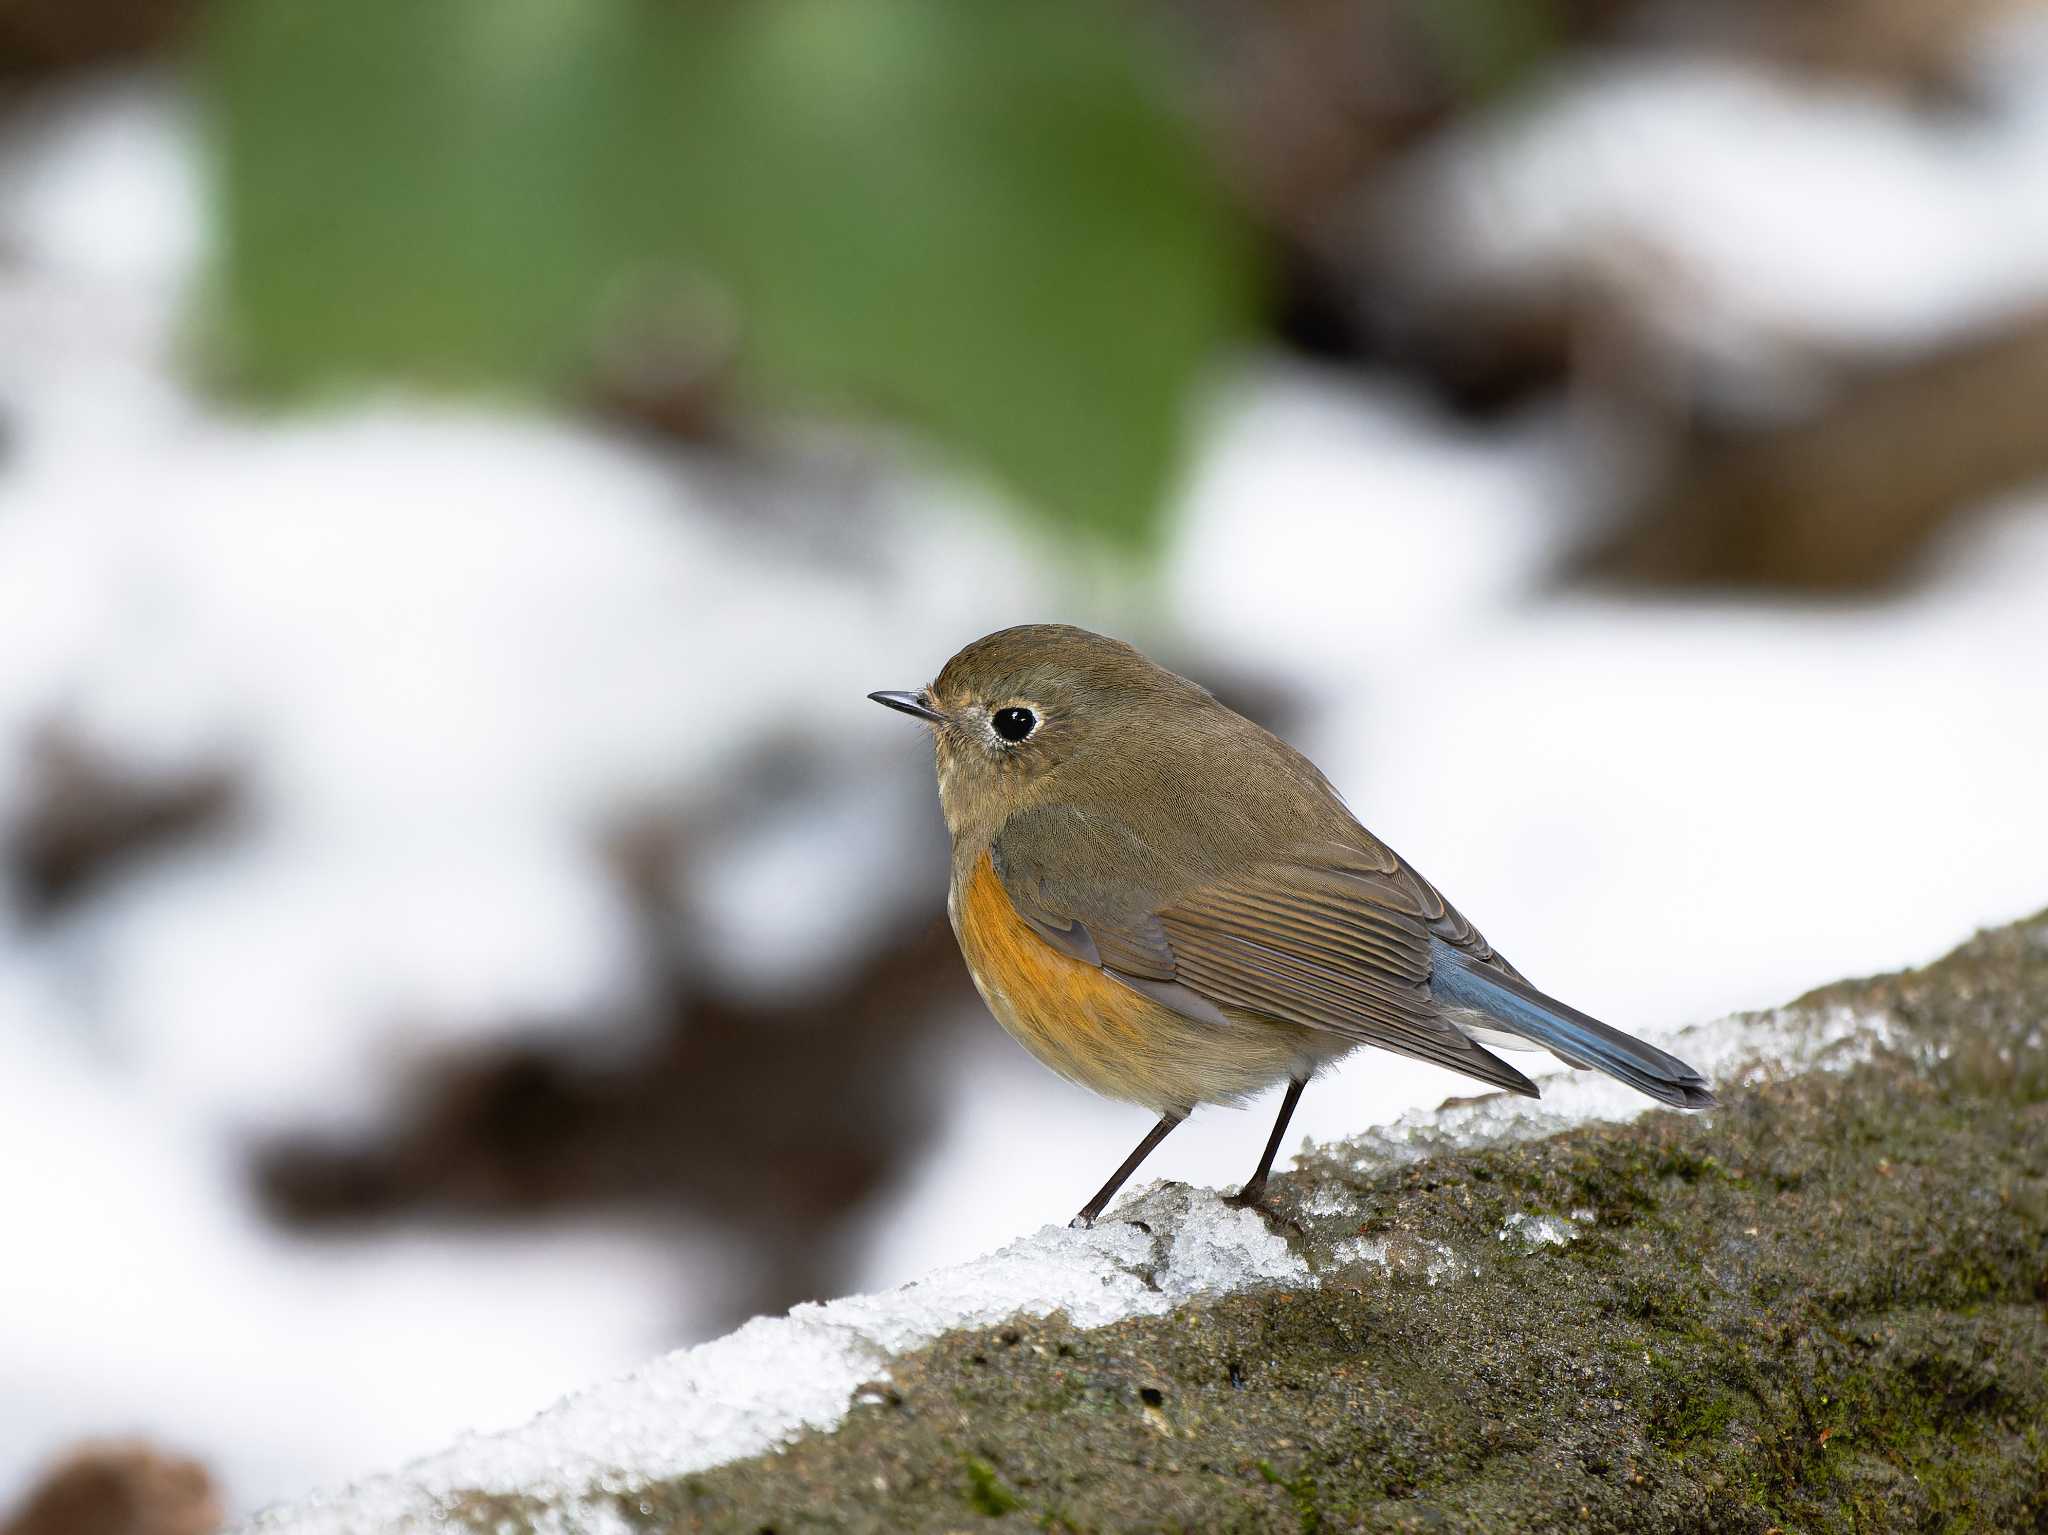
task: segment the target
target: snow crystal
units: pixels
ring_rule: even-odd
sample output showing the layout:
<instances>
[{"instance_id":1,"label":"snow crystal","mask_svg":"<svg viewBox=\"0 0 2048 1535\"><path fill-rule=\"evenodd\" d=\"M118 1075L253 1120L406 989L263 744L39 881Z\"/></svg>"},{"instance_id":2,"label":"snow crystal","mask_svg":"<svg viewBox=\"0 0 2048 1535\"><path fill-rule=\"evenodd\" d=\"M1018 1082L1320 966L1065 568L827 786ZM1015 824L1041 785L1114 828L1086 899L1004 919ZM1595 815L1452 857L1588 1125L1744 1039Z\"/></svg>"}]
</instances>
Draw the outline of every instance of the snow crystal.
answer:
<instances>
[{"instance_id":1,"label":"snow crystal","mask_svg":"<svg viewBox=\"0 0 2048 1535\"><path fill-rule=\"evenodd\" d=\"M1385 1240L1361 1237L1356 1237L1337 1244L1332 1251L1332 1259L1337 1266L1345 1266L1366 1263L1390 1270L1393 1266L1389 1245Z\"/></svg>"},{"instance_id":2,"label":"snow crystal","mask_svg":"<svg viewBox=\"0 0 2048 1535\"><path fill-rule=\"evenodd\" d=\"M1553 1215L1541 1215L1517 1211L1508 1216L1497 1236L1503 1242L1517 1240L1531 1247L1551 1245L1563 1246L1575 1239L1577 1234L1570 1222Z\"/></svg>"},{"instance_id":3,"label":"snow crystal","mask_svg":"<svg viewBox=\"0 0 2048 1535\"><path fill-rule=\"evenodd\" d=\"M1327 1218L1348 1213L1355 1207L1355 1196L1341 1184L1325 1183L1317 1186L1304 1201L1302 1207L1305 1214L1317 1218Z\"/></svg>"},{"instance_id":4,"label":"snow crystal","mask_svg":"<svg viewBox=\"0 0 2048 1535\"><path fill-rule=\"evenodd\" d=\"M1310 1270L1257 1211L1227 1204L1209 1192L1176 1185L1155 1185L1119 1209L1120 1217L1156 1223L1163 1215L1175 1233L1163 1254L1155 1277L1162 1298L1170 1303L1270 1282L1311 1283Z\"/></svg>"},{"instance_id":5,"label":"snow crystal","mask_svg":"<svg viewBox=\"0 0 2048 1535\"><path fill-rule=\"evenodd\" d=\"M1433 1241L1428 1244L1431 1254L1422 1271L1428 1283L1433 1286L1446 1281L1476 1276L1480 1271L1480 1265L1461 1255L1449 1245L1440 1241Z\"/></svg>"},{"instance_id":6,"label":"snow crystal","mask_svg":"<svg viewBox=\"0 0 2048 1535\"><path fill-rule=\"evenodd\" d=\"M1332 1266L1338 1268L1370 1265L1389 1277L1399 1275L1418 1279L1431 1286L1478 1275L1481 1265L1445 1242L1434 1240L1421 1241L1398 1232L1375 1238L1357 1237L1338 1243L1332 1250Z\"/></svg>"}]
</instances>

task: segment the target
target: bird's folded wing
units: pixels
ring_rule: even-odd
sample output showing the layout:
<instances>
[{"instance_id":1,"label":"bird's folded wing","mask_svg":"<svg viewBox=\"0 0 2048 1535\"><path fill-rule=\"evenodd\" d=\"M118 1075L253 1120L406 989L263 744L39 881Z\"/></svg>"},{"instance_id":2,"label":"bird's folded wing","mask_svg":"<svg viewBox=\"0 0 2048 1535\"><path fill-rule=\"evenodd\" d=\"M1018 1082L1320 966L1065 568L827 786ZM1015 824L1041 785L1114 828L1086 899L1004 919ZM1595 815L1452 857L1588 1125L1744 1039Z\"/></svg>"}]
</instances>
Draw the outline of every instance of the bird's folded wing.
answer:
<instances>
[{"instance_id":1,"label":"bird's folded wing","mask_svg":"<svg viewBox=\"0 0 2048 1535\"><path fill-rule=\"evenodd\" d=\"M1248 1014L1328 1031L1441 1065L1509 1090L1534 1095L1534 1085L1446 1020L1428 990L1431 937L1459 932L1482 958L1493 957L1477 934L1423 882L1383 848L1320 847L1159 898L1107 858L1062 856L1056 879L1028 836L1011 839L1005 834L992 850L997 874L1021 915L1047 940L1187 1016L1224 1024ZM1093 827L1097 853L1115 838ZM1063 856L1076 845L1069 838L1059 844Z\"/></svg>"}]
</instances>

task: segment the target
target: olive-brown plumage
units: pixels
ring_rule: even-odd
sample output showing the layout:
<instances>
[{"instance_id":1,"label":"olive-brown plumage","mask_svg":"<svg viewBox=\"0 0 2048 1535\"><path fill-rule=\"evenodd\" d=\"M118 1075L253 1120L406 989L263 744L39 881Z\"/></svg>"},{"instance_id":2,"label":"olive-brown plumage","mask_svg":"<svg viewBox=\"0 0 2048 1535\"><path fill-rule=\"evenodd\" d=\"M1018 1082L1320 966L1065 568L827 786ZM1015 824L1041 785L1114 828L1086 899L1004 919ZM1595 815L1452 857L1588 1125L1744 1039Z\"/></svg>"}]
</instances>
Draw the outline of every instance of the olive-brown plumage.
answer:
<instances>
[{"instance_id":1,"label":"olive-brown plumage","mask_svg":"<svg viewBox=\"0 0 2048 1535\"><path fill-rule=\"evenodd\" d=\"M1535 991L1424 879L1354 819L1318 769L1282 741L1125 644L1068 625L1028 625L993 633L959 651L923 692L870 695L925 720L932 730L941 803L954 845L949 914L978 989L1001 1024L1050 1068L1098 1092L1144 1105L1162 1116L1150 1136L1076 1219L1090 1222L1140 1161L1199 1102L1237 1102L1283 1079L1291 1085L1260 1166L1239 1197L1257 1200L1301 1088L1319 1067L1367 1044L1428 1060L1507 1090L1535 1096L1535 1086L1488 1047L1545 1048L1575 1064L1599 1068L1676 1107L1709 1107L1707 1085L1690 1066Z\"/></svg>"}]
</instances>

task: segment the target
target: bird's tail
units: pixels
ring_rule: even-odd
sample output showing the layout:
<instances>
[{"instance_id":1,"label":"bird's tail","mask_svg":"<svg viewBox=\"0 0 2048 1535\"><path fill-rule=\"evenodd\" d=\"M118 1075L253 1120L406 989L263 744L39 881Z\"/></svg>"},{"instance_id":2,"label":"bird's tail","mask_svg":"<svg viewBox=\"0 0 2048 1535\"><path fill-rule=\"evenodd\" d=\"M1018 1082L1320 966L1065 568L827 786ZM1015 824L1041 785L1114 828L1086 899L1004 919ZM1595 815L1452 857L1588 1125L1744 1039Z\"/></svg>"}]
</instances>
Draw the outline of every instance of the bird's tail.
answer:
<instances>
[{"instance_id":1,"label":"bird's tail","mask_svg":"<svg viewBox=\"0 0 2048 1535\"><path fill-rule=\"evenodd\" d=\"M1432 944L1431 993L1444 1005L1481 1012L1504 1029L1548 1049L1569 1062L1599 1070L1664 1103L1684 1109L1706 1109L1717 1102L1705 1079L1696 1070L1669 1054L1551 998L1518 979L1472 960L1438 941Z\"/></svg>"}]
</instances>

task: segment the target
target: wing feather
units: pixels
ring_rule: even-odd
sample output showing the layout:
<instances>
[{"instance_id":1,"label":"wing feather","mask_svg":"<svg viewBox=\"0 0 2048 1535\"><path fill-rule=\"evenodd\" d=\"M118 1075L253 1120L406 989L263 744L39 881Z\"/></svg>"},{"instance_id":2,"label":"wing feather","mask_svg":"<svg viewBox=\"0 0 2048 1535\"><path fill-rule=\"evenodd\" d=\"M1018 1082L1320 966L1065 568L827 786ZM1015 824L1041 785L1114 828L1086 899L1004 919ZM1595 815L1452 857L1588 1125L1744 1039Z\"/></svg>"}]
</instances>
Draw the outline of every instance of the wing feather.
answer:
<instances>
[{"instance_id":1,"label":"wing feather","mask_svg":"<svg viewBox=\"0 0 2048 1535\"><path fill-rule=\"evenodd\" d=\"M1077 845L1046 836L1043 824L995 839L992 864L1021 915L1047 940L1187 1017L1223 1024L1249 1015L1322 1030L1444 1066L1517 1093L1536 1094L1528 1079L1459 1030L1429 993L1432 938L1458 947L1481 963L1498 963L1482 937L1401 861L1369 838L1359 847L1322 842L1231 877L1158 896L1130 873L1142 851L1131 834L1112 837L1092 818L1085 845L1099 852L1093 860L1063 857L1055 878L1042 849Z\"/></svg>"}]
</instances>

